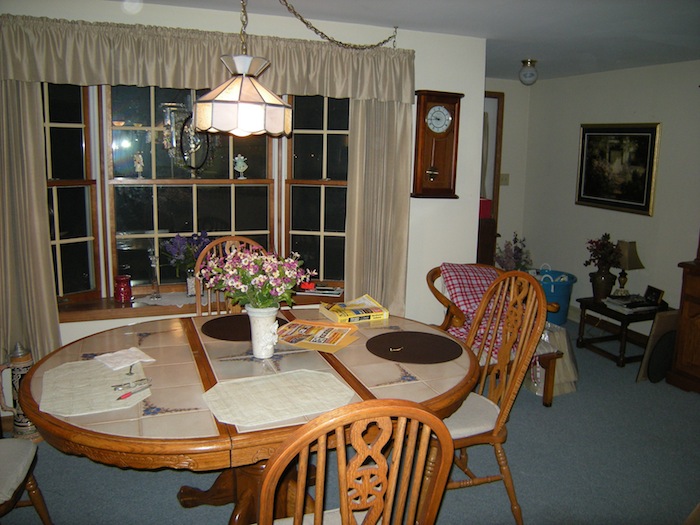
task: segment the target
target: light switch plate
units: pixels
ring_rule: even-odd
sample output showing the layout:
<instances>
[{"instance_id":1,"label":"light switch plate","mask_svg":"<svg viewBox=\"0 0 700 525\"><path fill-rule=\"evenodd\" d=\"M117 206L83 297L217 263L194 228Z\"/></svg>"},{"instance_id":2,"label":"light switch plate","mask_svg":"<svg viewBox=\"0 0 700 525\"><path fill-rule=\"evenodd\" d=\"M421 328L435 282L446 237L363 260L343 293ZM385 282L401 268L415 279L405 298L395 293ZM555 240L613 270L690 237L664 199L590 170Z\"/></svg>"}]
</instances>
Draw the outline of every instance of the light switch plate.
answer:
<instances>
[{"instance_id":1,"label":"light switch plate","mask_svg":"<svg viewBox=\"0 0 700 525\"><path fill-rule=\"evenodd\" d=\"M510 175L507 173L501 173L500 176L500 185L503 186L508 186L510 181Z\"/></svg>"}]
</instances>

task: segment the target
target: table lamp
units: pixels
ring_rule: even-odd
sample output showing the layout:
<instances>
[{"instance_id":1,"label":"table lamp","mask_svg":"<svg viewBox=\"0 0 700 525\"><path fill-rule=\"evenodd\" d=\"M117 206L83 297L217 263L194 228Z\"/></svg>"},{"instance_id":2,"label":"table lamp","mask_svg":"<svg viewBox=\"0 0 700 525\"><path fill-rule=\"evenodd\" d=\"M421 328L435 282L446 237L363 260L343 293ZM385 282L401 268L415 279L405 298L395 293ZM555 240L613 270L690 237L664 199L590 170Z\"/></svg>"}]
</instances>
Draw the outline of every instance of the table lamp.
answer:
<instances>
[{"instance_id":1,"label":"table lamp","mask_svg":"<svg viewBox=\"0 0 700 525\"><path fill-rule=\"evenodd\" d=\"M627 270L643 269L644 267L637 253L636 242L632 241L618 241L617 246L621 253L620 266L621 270L618 277L619 285L619 289L615 291L613 295L618 296L622 296L629 295L629 291L625 289L625 287L627 280Z\"/></svg>"}]
</instances>

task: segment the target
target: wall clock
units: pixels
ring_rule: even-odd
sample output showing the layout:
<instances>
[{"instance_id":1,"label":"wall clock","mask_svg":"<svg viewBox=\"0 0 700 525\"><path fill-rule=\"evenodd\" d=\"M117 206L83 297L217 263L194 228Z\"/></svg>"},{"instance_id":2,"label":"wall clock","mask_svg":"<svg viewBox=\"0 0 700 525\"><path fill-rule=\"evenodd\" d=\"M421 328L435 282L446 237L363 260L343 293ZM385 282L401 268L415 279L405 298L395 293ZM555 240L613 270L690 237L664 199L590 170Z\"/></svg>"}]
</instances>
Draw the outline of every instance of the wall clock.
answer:
<instances>
[{"instance_id":1,"label":"wall clock","mask_svg":"<svg viewBox=\"0 0 700 525\"><path fill-rule=\"evenodd\" d=\"M414 181L412 197L458 198L455 193L458 130L460 101L464 94L423 90L416 91L417 101L416 136L414 172Z\"/></svg>"}]
</instances>

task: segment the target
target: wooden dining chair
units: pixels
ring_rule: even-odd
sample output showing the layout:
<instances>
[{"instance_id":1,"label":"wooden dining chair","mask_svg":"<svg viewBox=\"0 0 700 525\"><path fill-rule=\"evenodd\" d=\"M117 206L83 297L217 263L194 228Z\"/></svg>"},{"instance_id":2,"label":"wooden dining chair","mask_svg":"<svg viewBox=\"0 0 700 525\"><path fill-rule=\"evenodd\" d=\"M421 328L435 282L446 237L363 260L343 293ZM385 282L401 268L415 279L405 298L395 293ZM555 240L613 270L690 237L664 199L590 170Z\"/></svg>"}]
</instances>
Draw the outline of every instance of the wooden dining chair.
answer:
<instances>
[{"instance_id":1,"label":"wooden dining chair","mask_svg":"<svg viewBox=\"0 0 700 525\"><path fill-rule=\"evenodd\" d=\"M33 473L36 462L37 445L29 440L14 438L0 439L0 467L1 471L0 478L0 517L4 516L15 508L33 505L43 524L48 525L52 523L45 501L34 477ZM26 490L29 499L24 500L20 499Z\"/></svg>"},{"instance_id":2,"label":"wooden dining chair","mask_svg":"<svg viewBox=\"0 0 700 525\"><path fill-rule=\"evenodd\" d=\"M195 264L195 293L196 315L201 316L205 314L210 315L240 313L243 309L237 304L233 304L225 297L224 292L210 289L203 288L203 284L198 272L202 266L206 264L207 259L210 255L222 257L228 254L232 249L253 248L264 249L260 244L253 240L242 236L226 236L215 240L208 244L199 255Z\"/></svg>"},{"instance_id":3,"label":"wooden dining chair","mask_svg":"<svg viewBox=\"0 0 700 525\"><path fill-rule=\"evenodd\" d=\"M275 510L275 501L280 499L278 490L285 476L295 471L293 516L273 521L297 525L309 523L376 524L431 524L435 522L451 467L453 454L452 439L442 420L429 410L412 401L385 399L366 401L347 405L320 416L299 428L278 447L265 468L260 497L259 524L272 525L274 515L285 515L284 497ZM326 509L331 470L337 477L339 508ZM333 448L336 452L335 470L330 467L329 452ZM315 484L313 501L307 490L311 476Z\"/></svg>"},{"instance_id":4,"label":"wooden dining chair","mask_svg":"<svg viewBox=\"0 0 700 525\"><path fill-rule=\"evenodd\" d=\"M455 450L454 463L467 477L461 480L450 479L446 488L455 489L503 480L511 505L511 509L517 524L522 524L522 512L516 497L513 481L503 445L507 436L506 425L512 408L533 357L546 321L546 299L542 286L534 277L524 272L512 271L503 273L491 284L482 299L473 319L465 344L476 352L478 361L490 364L481 368L479 381L474 391L469 394L459 409L444 421L453 437ZM489 445L493 447L500 474L478 476L469 468L467 448L475 445Z\"/></svg>"},{"instance_id":5,"label":"wooden dining chair","mask_svg":"<svg viewBox=\"0 0 700 525\"><path fill-rule=\"evenodd\" d=\"M431 268L426 277L428 287L432 294L446 309L444 318L439 328L445 331L465 342L475 312L488 286L504 271L496 267L482 264L464 264L444 263L439 267ZM551 407L553 401L557 360L565 355L560 351L537 354L533 360L533 364L539 364L544 372L543 399L543 406ZM442 277L450 296L449 298L438 289L435 282ZM547 303L547 312L557 312L560 306L556 303Z\"/></svg>"}]
</instances>

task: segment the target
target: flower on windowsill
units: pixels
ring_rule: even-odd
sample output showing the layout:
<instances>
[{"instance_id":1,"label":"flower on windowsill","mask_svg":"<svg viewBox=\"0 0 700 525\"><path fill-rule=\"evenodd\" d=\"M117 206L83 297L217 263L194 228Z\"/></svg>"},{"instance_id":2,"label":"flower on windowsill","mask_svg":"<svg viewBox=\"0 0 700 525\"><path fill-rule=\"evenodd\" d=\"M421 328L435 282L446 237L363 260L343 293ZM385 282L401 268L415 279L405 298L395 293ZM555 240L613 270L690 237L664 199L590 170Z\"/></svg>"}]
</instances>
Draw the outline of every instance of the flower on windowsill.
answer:
<instances>
[{"instance_id":1,"label":"flower on windowsill","mask_svg":"<svg viewBox=\"0 0 700 525\"><path fill-rule=\"evenodd\" d=\"M203 231L200 235L196 233L189 237L183 237L179 234L163 243L164 251L170 265L176 267L176 276L179 277L181 271L193 270L197 259L202 251L211 241L208 237L207 233Z\"/></svg>"},{"instance_id":2,"label":"flower on windowsill","mask_svg":"<svg viewBox=\"0 0 700 525\"><path fill-rule=\"evenodd\" d=\"M531 267L532 263L530 252L526 247L525 238L519 238L516 232L514 232L512 241L506 241L502 249L499 245L496 250L495 261L503 270L509 271L513 270L526 271Z\"/></svg>"},{"instance_id":3,"label":"flower on windowsill","mask_svg":"<svg viewBox=\"0 0 700 525\"><path fill-rule=\"evenodd\" d=\"M282 302L293 304L292 296L293 290L298 284L309 281L311 276L316 275L315 271L302 269L303 261L299 260L299 253L292 253L288 258L281 258L273 253L269 254L259 248L234 249L224 256L209 255L198 273L205 288L221 291L234 303L242 305L250 304L253 308L264 308L277 306Z\"/></svg>"},{"instance_id":4,"label":"flower on windowsill","mask_svg":"<svg viewBox=\"0 0 700 525\"><path fill-rule=\"evenodd\" d=\"M584 262L584 266L594 265L601 269L619 268L622 254L618 246L610 241L610 233L604 233L600 239L592 239L587 241L587 248L589 252L589 259Z\"/></svg>"}]
</instances>

